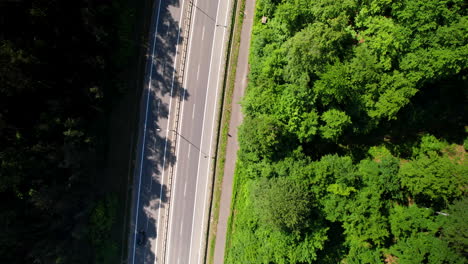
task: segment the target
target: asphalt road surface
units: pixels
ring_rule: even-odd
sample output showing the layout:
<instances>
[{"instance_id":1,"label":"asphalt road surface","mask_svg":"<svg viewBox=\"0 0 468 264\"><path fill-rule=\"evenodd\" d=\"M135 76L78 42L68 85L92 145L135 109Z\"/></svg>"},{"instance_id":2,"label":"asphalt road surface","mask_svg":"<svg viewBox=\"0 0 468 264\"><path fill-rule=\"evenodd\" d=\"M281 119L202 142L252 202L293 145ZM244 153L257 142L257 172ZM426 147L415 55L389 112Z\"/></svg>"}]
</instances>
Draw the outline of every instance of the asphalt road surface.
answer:
<instances>
[{"instance_id":1,"label":"asphalt road surface","mask_svg":"<svg viewBox=\"0 0 468 264\"><path fill-rule=\"evenodd\" d=\"M180 63L180 52L182 40L181 27L186 5L188 0L156 0L153 17L147 66L146 86L141 99L140 128L135 166L132 203L131 230L129 238L128 253L128 263L159 263L194 264L203 262L208 213L210 169L213 164L216 113L220 90L221 75L227 35L228 10L231 6L231 0L194 0L189 38L184 80L182 84L177 81L177 74ZM178 127L174 127L175 109L178 94L182 96ZM170 166L174 169L172 185L167 187ZM171 152L174 137L178 137L175 153ZM168 229L164 231L165 225L165 215L169 215ZM161 258L165 247L165 259ZM167 230L167 238L163 235Z\"/></svg>"}]
</instances>

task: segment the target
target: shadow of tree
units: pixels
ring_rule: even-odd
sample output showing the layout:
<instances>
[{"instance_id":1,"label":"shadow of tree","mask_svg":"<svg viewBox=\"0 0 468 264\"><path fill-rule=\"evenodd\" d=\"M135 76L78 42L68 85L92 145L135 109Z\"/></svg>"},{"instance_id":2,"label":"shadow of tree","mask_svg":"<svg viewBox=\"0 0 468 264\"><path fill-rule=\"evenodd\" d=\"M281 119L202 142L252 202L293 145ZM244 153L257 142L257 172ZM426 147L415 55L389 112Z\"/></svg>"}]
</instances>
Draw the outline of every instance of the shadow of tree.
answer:
<instances>
[{"instance_id":1,"label":"shadow of tree","mask_svg":"<svg viewBox=\"0 0 468 264\"><path fill-rule=\"evenodd\" d=\"M158 237L157 228L159 210L166 207L168 200L167 187L163 181L163 173L176 162L175 154L170 151L175 143L165 136L171 134L166 131L158 132L159 124L162 120L170 120L170 100L187 100L189 95L177 78L179 71L176 67L179 59L176 53L181 51L177 47L183 40L180 34L178 18L182 7L182 1L178 0L156 1L152 19L151 35L149 43L146 68L145 85L142 96L146 105L141 106L140 116L144 118L140 122L140 127L145 127L140 132L139 139L137 161L135 172L136 177L141 176L140 194L136 189L135 194L139 196L139 205L137 209L139 213L137 220L132 229L132 234L144 228L147 242L143 246L132 248L129 253L130 259L134 253L137 262L154 263L156 257L153 251ZM136 244L132 237L132 245Z\"/></svg>"}]
</instances>

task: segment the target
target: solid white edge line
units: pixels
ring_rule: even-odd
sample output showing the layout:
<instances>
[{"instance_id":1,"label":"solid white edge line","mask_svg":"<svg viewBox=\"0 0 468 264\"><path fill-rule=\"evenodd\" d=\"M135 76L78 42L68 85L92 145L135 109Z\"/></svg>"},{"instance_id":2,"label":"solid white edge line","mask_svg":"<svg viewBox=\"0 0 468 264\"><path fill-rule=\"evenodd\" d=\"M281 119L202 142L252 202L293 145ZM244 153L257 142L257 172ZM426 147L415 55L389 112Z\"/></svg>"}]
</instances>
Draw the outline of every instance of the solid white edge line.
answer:
<instances>
[{"instance_id":1,"label":"solid white edge line","mask_svg":"<svg viewBox=\"0 0 468 264\"><path fill-rule=\"evenodd\" d=\"M170 101L169 106L168 121L168 125L169 125L171 114L173 94L174 82L175 78L176 66L178 54L178 50L179 46L178 44L180 39L180 35L181 27L179 27L178 31L176 51L176 55L174 61L174 66L171 85ZM169 133L169 129L166 129L166 138L165 142L163 162L161 178L162 180L160 190L160 194L162 197L162 190L164 185L165 165L167 153L167 145ZM159 234L158 230L160 229L161 209L162 200L160 196L160 201L158 209L158 217L156 229L156 233ZM157 263L158 244L159 244L157 239L156 241L154 255L155 253L154 263ZM180 16L180 20L183 20L184 9L185 5L184 6L185 0L183 0L182 5Z\"/></svg>"},{"instance_id":2,"label":"solid white edge line","mask_svg":"<svg viewBox=\"0 0 468 264\"><path fill-rule=\"evenodd\" d=\"M222 64L220 60L218 71L218 76L216 84L216 92L214 112L216 112L218 102L219 88L220 80L219 82ZM203 233L204 231L204 227L206 215L205 213L206 211L206 204L208 186L209 180L207 180L207 185L206 186L205 190L204 207L202 213L203 211L202 225L201 232ZM221 61L224 56L224 49L226 33L226 29L227 28L223 27L223 38L221 52ZM211 161L212 149L212 145L213 141L214 133L212 133L210 141L210 145L209 156L210 158L209 163L209 165ZM224 24L227 26L227 22L230 4L230 0L228 0L225 22ZM203 240L203 235L202 235L200 239L199 254L199 256L201 255L202 246ZM213 115L212 126L212 130L214 127L214 123L217 115ZM210 166L208 166L207 177L207 179L209 178L210 170ZM199 263L201 258L199 257L197 263Z\"/></svg>"},{"instance_id":3,"label":"solid white edge line","mask_svg":"<svg viewBox=\"0 0 468 264\"><path fill-rule=\"evenodd\" d=\"M153 70L154 58L156 38L158 26L160 11L161 4L162 0L160 0L158 7L158 11L156 20L156 24L155 31L153 36L153 40L152 53L150 69L149 73L150 73L148 85L148 93L146 101L145 123L144 124L143 137L141 154L140 159L140 164L139 179L138 188L137 201L135 221L133 248L132 263L136 262L135 261L136 241L137 230L138 224L139 208L141 188L142 168L143 162L144 156L143 158L144 153L146 138L146 132L148 113L149 103L149 99L151 91L152 71Z\"/></svg>"},{"instance_id":4,"label":"solid white edge line","mask_svg":"<svg viewBox=\"0 0 468 264\"><path fill-rule=\"evenodd\" d=\"M213 60L213 56L216 40L216 24L218 20L220 1L218 1L214 29L214 37L212 42L212 46L208 71L209 72L207 82L207 87L205 99L204 110L202 129L201 140L200 145L200 153L202 148L203 144L203 140L205 120L206 113L207 107L206 107L208 99L209 91L209 83L211 75L211 69ZM194 204L193 209L192 226L190 239L189 260L188 264L191 264L191 259L193 239L194 224L196 212L196 205L198 189L198 182L200 178L198 177L200 173L200 163L202 155L199 155L197 175L197 182L196 186ZM208 165L210 164L211 156L208 156Z\"/></svg>"},{"instance_id":5,"label":"solid white edge line","mask_svg":"<svg viewBox=\"0 0 468 264\"><path fill-rule=\"evenodd\" d=\"M173 203L175 195L177 177L176 177L178 169L178 162L176 162L174 173L174 179L171 196L170 207L170 211L169 216L168 223L170 223L173 216L173 207L174 209ZM192 39L190 36L192 35L194 22L196 18L197 12L196 11L191 19L189 37L188 35L189 42L187 48L188 53L187 54L187 62L184 67L189 67L191 50ZM170 248L172 240L170 235L172 230L172 225L169 225L169 230L167 231L169 235L166 248ZM177 131L180 131L183 121L183 116L181 116L181 119L177 129ZM185 87L188 75L185 73L183 82L182 87ZM177 147L176 156L177 157L179 156L180 148L181 144L179 143ZM183 112L185 104L185 100L183 100L181 109L179 114ZM169 256L166 252L165 257L165 263L168 263ZM187 88L185 88L182 98L185 98L185 95ZM180 142L180 135L181 134L177 133L178 142ZM197 4L199 0L195 0L195 7Z\"/></svg>"}]
</instances>

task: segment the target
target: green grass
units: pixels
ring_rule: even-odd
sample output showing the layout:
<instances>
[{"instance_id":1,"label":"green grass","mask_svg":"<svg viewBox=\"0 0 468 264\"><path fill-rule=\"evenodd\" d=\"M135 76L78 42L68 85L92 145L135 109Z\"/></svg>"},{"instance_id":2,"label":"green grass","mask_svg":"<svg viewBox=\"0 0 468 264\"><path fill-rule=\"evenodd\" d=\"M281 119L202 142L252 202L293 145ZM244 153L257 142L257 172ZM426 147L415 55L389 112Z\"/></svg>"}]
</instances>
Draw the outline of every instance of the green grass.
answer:
<instances>
[{"instance_id":1,"label":"green grass","mask_svg":"<svg viewBox=\"0 0 468 264\"><path fill-rule=\"evenodd\" d=\"M219 212L222 183L224 175L224 170L230 119L231 119L232 99L234 89L237 63L238 58L242 25L244 16L245 0L239 0L234 3L232 19L231 23L232 25L230 34L229 47L227 56L229 60L226 66L226 74L224 86L224 96L222 110L222 115L220 129L219 143L217 152L219 157L217 160L215 175L215 182L213 190L213 199L211 213L212 219L210 224L208 242L209 240L208 255L207 263L213 263L214 253L216 241L216 234Z\"/></svg>"},{"instance_id":2,"label":"green grass","mask_svg":"<svg viewBox=\"0 0 468 264\"><path fill-rule=\"evenodd\" d=\"M245 208L246 199L238 199L239 196L243 196L247 195L246 184L241 181L241 177L239 175L238 163L236 163L236 167L233 182L233 192L231 202L231 210L230 208L231 213L227 223L226 242L225 249L224 263L228 263L226 261L229 255L229 249L231 248L232 236L234 229L234 223L236 215L236 208Z\"/></svg>"}]
</instances>

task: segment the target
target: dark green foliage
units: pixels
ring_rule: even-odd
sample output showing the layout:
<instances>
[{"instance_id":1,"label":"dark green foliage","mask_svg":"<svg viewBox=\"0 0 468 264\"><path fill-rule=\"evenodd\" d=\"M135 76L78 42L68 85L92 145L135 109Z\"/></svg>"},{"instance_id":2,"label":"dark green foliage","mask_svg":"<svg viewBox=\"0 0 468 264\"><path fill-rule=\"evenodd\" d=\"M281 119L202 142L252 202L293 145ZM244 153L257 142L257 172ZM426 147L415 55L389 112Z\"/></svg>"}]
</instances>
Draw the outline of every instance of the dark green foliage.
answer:
<instances>
[{"instance_id":1,"label":"dark green foliage","mask_svg":"<svg viewBox=\"0 0 468 264\"><path fill-rule=\"evenodd\" d=\"M447 212L447 216L443 218L442 223L442 239L449 243L449 245L459 253L466 257L468 254L468 224L467 220L468 216L468 199L465 195L462 199L456 201L448 207Z\"/></svg>"},{"instance_id":2,"label":"dark green foliage","mask_svg":"<svg viewBox=\"0 0 468 264\"><path fill-rule=\"evenodd\" d=\"M465 202L468 171L466 148L468 101L468 19L465 1L420 0L394 1L317 0L313 1L291 0L280 1L258 0L251 46L249 85L242 103L246 118L239 134L240 151L236 178L239 187L234 206L233 234L226 260L232 263L466 263L466 233L454 231L465 228ZM313 232L316 236L315 247L307 248L304 244ZM299 251L303 254L308 250L312 257L299 260L292 256ZM267 24L259 23L262 16L268 16Z\"/></svg>"},{"instance_id":3,"label":"dark green foliage","mask_svg":"<svg viewBox=\"0 0 468 264\"><path fill-rule=\"evenodd\" d=\"M285 132L282 123L270 116L265 115L245 120L240 130L240 135L243 139L240 143L246 154L246 159L250 159L254 161L257 161L261 159L271 159L278 155L280 149L284 148L283 143L283 135Z\"/></svg>"},{"instance_id":4,"label":"dark green foliage","mask_svg":"<svg viewBox=\"0 0 468 264\"><path fill-rule=\"evenodd\" d=\"M307 219L311 217L312 201L306 186L303 183L288 177L279 177L270 179L264 178L255 184L252 191L252 199L254 203L254 209L265 225L270 225L282 231L293 232L299 232L306 229L308 224Z\"/></svg>"},{"instance_id":5,"label":"dark green foliage","mask_svg":"<svg viewBox=\"0 0 468 264\"><path fill-rule=\"evenodd\" d=\"M433 235L437 233L439 227L436 221L436 217L433 210L429 208L422 208L415 205L406 206L398 205L391 208L389 220L392 234L397 242L404 239L415 236L419 233L423 232Z\"/></svg>"},{"instance_id":6,"label":"dark green foliage","mask_svg":"<svg viewBox=\"0 0 468 264\"><path fill-rule=\"evenodd\" d=\"M460 256L454 253L448 246L446 242L435 237L424 233L419 233L412 237L402 240L397 243L390 249L390 253L398 259L398 263L404 264L425 263L430 263L437 264L435 263L448 264L460 264L465 263L465 260Z\"/></svg>"},{"instance_id":7,"label":"dark green foliage","mask_svg":"<svg viewBox=\"0 0 468 264\"><path fill-rule=\"evenodd\" d=\"M302 183L309 181L311 170L310 161L296 153L277 163L262 163L262 171L252 179L251 168L244 167L240 161L237 166L237 179L243 181L237 194L241 198L237 207L241 210L234 226L236 233L231 242L230 254L226 257L228 263L311 263L317 259L318 252L324 248L324 244L327 239L327 229L323 224L323 220L316 211L316 207L307 190L307 186ZM317 220L310 223L309 218ZM246 174L250 178L244 178ZM256 197L251 199L246 197Z\"/></svg>"},{"instance_id":8,"label":"dark green foliage","mask_svg":"<svg viewBox=\"0 0 468 264\"><path fill-rule=\"evenodd\" d=\"M403 186L408 189L410 194L418 198L416 202L426 203L429 201L435 201L440 200L446 203L452 199L460 196L463 192L463 186L466 186L467 182L468 168L466 164L462 165L455 164L447 157L441 157L432 152L427 155L423 155L409 163L403 164L401 170L399 177Z\"/></svg>"},{"instance_id":9,"label":"dark green foliage","mask_svg":"<svg viewBox=\"0 0 468 264\"><path fill-rule=\"evenodd\" d=\"M104 147L103 133L107 133L106 113L112 100L119 92L110 79L125 84L124 78L129 56L135 53L131 42L134 21L129 17L124 22L122 17L131 15L132 9L121 6L125 1L61 1L27 0L23 1L1 1L0 6L0 194L2 201L0 213L0 223L3 228L0 237L0 263L92 263L99 245L107 238L98 235L108 231L110 222L103 226L104 230L94 230L99 223L89 230L88 221L98 221L97 212L89 220L95 201L100 200L100 191L96 187L98 166L104 159L101 151Z\"/></svg>"},{"instance_id":10,"label":"dark green foliage","mask_svg":"<svg viewBox=\"0 0 468 264\"><path fill-rule=\"evenodd\" d=\"M453 150L448 147L447 144L438 140L433 136L422 136L420 147L413 150L413 158L411 162L402 164L399 176L402 186L410 192L408 194L416 198L416 202L430 206L436 206L441 203L445 206L456 197L460 197L464 192L464 188L468 183L468 167L466 161L464 161L464 151L461 155L462 161L457 153L449 153ZM442 151L446 152L450 155L445 155Z\"/></svg>"}]
</instances>

